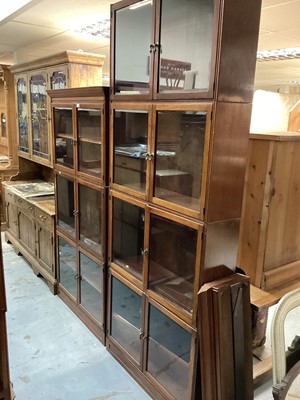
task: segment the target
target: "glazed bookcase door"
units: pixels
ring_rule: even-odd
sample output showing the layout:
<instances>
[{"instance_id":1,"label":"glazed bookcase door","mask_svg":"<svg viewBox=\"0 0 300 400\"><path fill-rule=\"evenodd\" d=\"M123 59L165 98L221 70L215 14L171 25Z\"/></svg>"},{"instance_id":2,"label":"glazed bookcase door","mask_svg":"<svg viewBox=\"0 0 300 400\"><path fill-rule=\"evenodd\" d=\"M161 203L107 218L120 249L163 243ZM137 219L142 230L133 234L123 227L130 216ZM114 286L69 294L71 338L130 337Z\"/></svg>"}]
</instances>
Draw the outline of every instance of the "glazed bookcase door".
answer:
<instances>
[{"instance_id":1,"label":"glazed bookcase door","mask_svg":"<svg viewBox=\"0 0 300 400\"><path fill-rule=\"evenodd\" d=\"M210 128L212 106L208 104L164 103L160 103L153 106L154 110L153 115L153 133L154 162L152 163L150 197L153 203L179 212L203 220L204 216L206 181L209 152Z\"/></svg>"},{"instance_id":2,"label":"glazed bookcase door","mask_svg":"<svg viewBox=\"0 0 300 400\"><path fill-rule=\"evenodd\" d=\"M150 166L153 156L150 151L151 117L151 106L147 104L123 103L116 103L112 105L111 114L111 120L110 169L110 177L111 187L143 199L147 199L148 191Z\"/></svg>"},{"instance_id":3,"label":"glazed bookcase door","mask_svg":"<svg viewBox=\"0 0 300 400\"><path fill-rule=\"evenodd\" d=\"M26 74L22 75L17 75L15 80L16 82L16 94L17 122L19 137L18 136L19 155L29 158L31 153L30 147L29 126L28 104L29 98L29 92L27 80L27 75Z\"/></svg>"},{"instance_id":4,"label":"glazed bookcase door","mask_svg":"<svg viewBox=\"0 0 300 400\"><path fill-rule=\"evenodd\" d=\"M75 185L73 179L63 175L57 174L56 177L56 189L55 187L56 195L56 224L57 230L74 240L76 239L76 218L75 218L78 213L76 209L75 196Z\"/></svg>"},{"instance_id":5,"label":"glazed bookcase door","mask_svg":"<svg viewBox=\"0 0 300 400\"><path fill-rule=\"evenodd\" d=\"M152 300L148 300L146 305L147 313L147 317L145 323L145 328L146 336L144 352L144 365L145 373L148 378L154 385L158 386L161 392L164 393L166 398L170 398L178 400L185 399L192 399L194 395L195 375L194 373L197 355L196 336L195 330L174 315Z\"/></svg>"},{"instance_id":6,"label":"glazed bookcase door","mask_svg":"<svg viewBox=\"0 0 300 400\"><path fill-rule=\"evenodd\" d=\"M78 269L77 252L76 248L73 243L61 235L57 235L57 251L58 255L57 257L58 267L59 283L68 294L70 296L76 301L77 300L78 286L78 280L79 276Z\"/></svg>"},{"instance_id":7,"label":"glazed bookcase door","mask_svg":"<svg viewBox=\"0 0 300 400\"><path fill-rule=\"evenodd\" d=\"M88 314L94 320L103 327L104 321L104 299L103 295L104 275L104 265L90 254L81 249L80 248L78 257L79 259L79 275L78 279L79 285L79 294L78 303Z\"/></svg>"},{"instance_id":8,"label":"glazed bookcase door","mask_svg":"<svg viewBox=\"0 0 300 400\"><path fill-rule=\"evenodd\" d=\"M49 164L50 160L50 147L49 143L48 120L47 90L47 75L46 71L38 71L33 74L28 75L30 92L30 122L31 130L32 152L32 159L38 158L39 162L44 161L45 164Z\"/></svg>"},{"instance_id":9,"label":"glazed bookcase door","mask_svg":"<svg viewBox=\"0 0 300 400\"><path fill-rule=\"evenodd\" d=\"M111 59L113 83L113 98L121 97L168 99L212 98L213 91L219 0L155 0L131 1L125 0L112 6L112 48Z\"/></svg>"},{"instance_id":10,"label":"glazed bookcase door","mask_svg":"<svg viewBox=\"0 0 300 400\"><path fill-rule=\"evenodd\" d=\"M207 98L212 97L213 91L214 74L215 34L217 23L215 16L217 13L217 0L161 0L157 1L158 7L156 15L156 34L155 41L157 48L155 55L155 79L154 98L174 98L178 99L191 98Z\"/></svg>"},{"instance_id":11,"label":"glazed bookcase door","mask_svg":"<svg viewBox=\"0 0 300 400\"><path fill-rule=\"evenodd\" d=\"M109 338L115 345L123 350L130 361L140 369L142 364L143 326L143 301L142 292L125 280L114 271L110 275L109 286L110 284L109 311L108 326Z\"/></svg>"},{"instance_id":12,"label":"glazed bookcase door","mask_svg":"<svg viewBox=\"0 0 300 400\"><path fill-rule=\"evenodd\" d=\"M113 20L112 24L113 44L111 52L112 61L111 65L113 81L113 94L119 97L128 97L151 98L152 74L153 66L154 44L154 7L151 1L145 1L142 7L138 7L137 1L127 0L118 6L112 5L112 12Z\"/></svg>"},{"instance_id":13,"label":"glazed bookcase door","mask_svg":"<svg viewBox=\"0 0 300 400\"><path fill-rule=\"evenodd\" d=\"M105 138L104 131L104 108L99 108L99 105L89 104L76 104L77 152L77 171L79 175L93 179L93 178L99 180L102 184L104 181L104 169L105 161L103 153L103 148L105 148L104 142Z\"/></svg>"},{"instance_id":14,"label":"glazed bookcase door","mask_svg":"<svg viewBox=\"0 0 300 400\"><path fill-rule=\"evenodd\" d=\"M56 105L54 104L52 108L52 115L54 138L54 163L56 168L65 171L70 171L74 170L75 162L75 153L74 149L75 145L75 130L73 122L74 106L65 104Z\"/></svg>"},{"instance_id":15,"label":"glazed bookcase door","mask_svg":"<svg viewBox=\"0 0 300 400\"><path fill-rule=\"evenodd\" d=\"M147 220L149 220L146 248L148 249L145 268L146 292L149 297L153 298L189 324L196 325L197 303L197 295L200 285L200 273L201 247L203 226L199 223L155 208L149 207L147 210Z\"/></svg>"},{"instance_id":16,"label":"glazed bookcase door","mask_svg":"<svg viewBox=\"0 0 300 400\"><path fill-rule=\"evenodd\" d=\"M147 230L146 209L145 203L129 197L115 191L111 191L109 204L110 222L110 237L109 246L110 262L111 268L116 271L141 289L143 288L144 276L144 265L147 254L147 250L145 247L145 235Z\"/></svg>"},{"instance_id":17,"label":"glazed bookcase door","mask_svg":"<svg viewBox=\"0 0 300 400\"><path fill-rule=\"evenodd\" d=\"M82 180L77 183L78 207L78 239L81 246L97 257L103 260L105 256L105 198L103 189L98 189L93 186L85 184Z\"/></svg>"}]
</instances>

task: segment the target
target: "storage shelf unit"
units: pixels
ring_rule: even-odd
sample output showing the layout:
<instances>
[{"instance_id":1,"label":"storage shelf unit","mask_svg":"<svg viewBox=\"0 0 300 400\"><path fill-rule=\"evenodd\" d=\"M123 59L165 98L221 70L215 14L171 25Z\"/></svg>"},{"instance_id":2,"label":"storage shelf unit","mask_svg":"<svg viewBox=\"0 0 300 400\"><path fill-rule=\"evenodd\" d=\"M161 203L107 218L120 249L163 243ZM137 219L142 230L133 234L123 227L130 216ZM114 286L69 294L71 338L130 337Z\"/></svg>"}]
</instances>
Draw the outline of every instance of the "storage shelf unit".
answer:
<instances>
[{"instance_id":1,"label":"storage shelf unit","mask_svg":"<svg viewBox=\"0 0 300 400\"><path fill-rule=\"evenodd\" d=\"M47 91L51 100L51 113L53 121L53 143L54 165L56 188L56 229L57 261L59 288L59 295L101 341L105 343L105 311L106 261L107 252L106 247L107 173L107 152L106 145L108 94L107 88L99 87L87 87Z\"/></svg>"},{"instance_id":2,"label":"storage shelf unit","mask_svg":"<svg viewBox=\"0 0 300 400\"><path fill-rule=\"evenodd\" d=\"M111 352L136 378L155 399L193 399L200 395L200 367L205 368L206 359L198 358L200 337L197 327L197 319L201 318L198 308L198 291L207 279L209 269L223 264L235 271L249 129L261 1L250 4L246 1L209 1L156 0L144 4L135 0L125 0L111 6L112 27L111 46L111 80L109 202L109 248L108 252L109 282L107 345ZM182 338L182 349L177 349L176 336ZM247 388L244 398L250 399L252 394ZM166 334L166 326L171 328Z\"/></svg>"},{"instance_id":3,"label":"storage shelf unit","mask_svg":"<svg viewBox=\"0 0 300 400\"><path fill-rule=\"evenodd\" d=\"M52 144L52 123L49 99L47 96L47 90L54 90L72 87L99 86L102 82L102 68L104 56L82 52L70 51L54 54L54 55L23 64L15 65L9 69L15 74L17 122L19 142L19 156L26 158L47 166L53 167Z\"/></svg>"}]
</instances>

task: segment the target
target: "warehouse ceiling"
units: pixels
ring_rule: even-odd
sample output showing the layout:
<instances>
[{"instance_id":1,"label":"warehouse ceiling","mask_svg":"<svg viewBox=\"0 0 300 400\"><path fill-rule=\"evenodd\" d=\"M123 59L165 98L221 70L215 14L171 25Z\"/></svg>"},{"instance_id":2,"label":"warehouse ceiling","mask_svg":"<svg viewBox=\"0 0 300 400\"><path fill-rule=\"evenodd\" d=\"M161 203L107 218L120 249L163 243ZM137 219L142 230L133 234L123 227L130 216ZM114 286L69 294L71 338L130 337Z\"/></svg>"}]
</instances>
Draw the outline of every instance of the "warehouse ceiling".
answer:
<instances>
[{"instance_id":1,"label":"warehouse ceiling","mask_svg":"<svg viewBox=\"0 0 300 400\"><path fill-rule=\"evenodd\" d=\"M104 74L109 74L109 39L81 37L73 33L74 29L83 27L90 24L109 19L110 15L110 4L118 1L106 0L31 0L20 9L1 21L0 22L0 63L13 64L26 62L65 50L80 50L105 55ZM300 8L300 0L263 0L262 4L261 23L258 50L269 50L300 46L300 26L299 22ZM288 60L258 62L256 71L255 84L256 88L262 88L276 91L282 88L299 85L300 79L300 58Z\"/></svg>"}]
</instances>

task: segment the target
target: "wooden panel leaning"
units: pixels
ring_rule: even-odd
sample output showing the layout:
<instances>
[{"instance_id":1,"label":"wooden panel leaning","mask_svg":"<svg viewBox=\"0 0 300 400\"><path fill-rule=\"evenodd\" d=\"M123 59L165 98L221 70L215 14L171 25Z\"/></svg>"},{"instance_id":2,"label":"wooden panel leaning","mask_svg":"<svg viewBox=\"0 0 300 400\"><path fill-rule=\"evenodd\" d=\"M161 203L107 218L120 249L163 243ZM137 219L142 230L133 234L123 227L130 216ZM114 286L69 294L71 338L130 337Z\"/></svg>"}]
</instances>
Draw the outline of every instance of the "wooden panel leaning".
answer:
<instances>
[{"instance_id":1,"label":"wooden panel leaning","mask_svg":"<svg viewBox=\"0 0 300 400\"><path fill-rule=\"evenodd\" d=\"M231 273L231 275L203 285L199 293L199 330L201 339L200 344L200 349L202 392L202 399L219 400L253 400L252 368L251 345L251 324L250 291L249 278L243 275Z\"/></svg>"}]
</instances>

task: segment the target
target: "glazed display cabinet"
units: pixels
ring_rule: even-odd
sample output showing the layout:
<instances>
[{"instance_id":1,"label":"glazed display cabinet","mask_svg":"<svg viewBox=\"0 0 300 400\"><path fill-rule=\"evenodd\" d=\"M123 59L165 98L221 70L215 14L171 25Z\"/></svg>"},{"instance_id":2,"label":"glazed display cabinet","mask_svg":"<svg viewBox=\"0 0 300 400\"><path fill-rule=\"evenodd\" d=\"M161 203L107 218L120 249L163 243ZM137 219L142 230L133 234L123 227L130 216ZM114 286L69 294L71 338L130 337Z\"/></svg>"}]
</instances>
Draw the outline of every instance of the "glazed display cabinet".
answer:
<instances>
[{"instance_id":1,"label":"glazed display cabinet","mask_svg":"<svg viewBox=\"0 0 300 400\"><path fill-rule=\"evenodd\" d=\"M198 305L198 293L203 285L214 277L214 270L221 271L218 280L226 270L235 271L251 111L261 4L259 0L251 3L246 1L220 0L125 0L111 5L111 97L110 120L108 255L109 283L107 342L110 351L136 378L155 399L193 399L205 397L201 383L206 362L201 356L201 338L197 324L201 316ZM245 396L239 395L250 400L250 389ZM211 386L218 385L211 376ZM178 337L183 345L179 350ZM232 390L229 398L236 398Z\"/></svg>"},{"instance_id":2,"label":"glazed display cabinet","mask_svg":"<svg viewBox=\"0 0 300 400\"><path fill-rule=\"evenodd\" d=\"M63 172L75 174L79 177L96 183L102 186L106 184L107 167L106 130L108 125L107 120L107 88L99 87L91 88L87 88L47 91L51 99L51 105L53 124L53 142L54 164L55 169Z\"/></svg>"},{"instance_id":3,"label":"glazed display cabinet","mask_svg":"<svg viewBox=\"0 0 300 400\"><path fill-rule=\"evenodd\" d=\"M17 126L19 141L19 155L23 157L44 165L53 167L52 146L52 122L49 98L47 96L47 91L73 87L96 86L101 85L102 79L102 74L103 56L81 52L68 51L34 61L30 63L16 65L10 68L15 75L16 98L17 116Z\"/></svg>"},{"instance_id":4,"label":"glazed display cabinet","mask_svg":"<svg viewBox=\"0 0 300 400\"><path fill-rule=\"evenodd\" d=\"M107 89L102 87L87 87L85 88L71 88L52 90L48 91L51 101L53 149L54 158L56 197L56 245L57 251L56 258L58 271L59 295L88 327L100 341L105 342L106 275L107 241L107 189L105 185L107 181L107 155L106 140L107 132L108 96Z\"/></svg>"},{"instance_id":5,"label":"glazed display cabinet","mask_svg":"<svg viewBox=\"0 0 300 400\"><path fill-rule=\"evenodd\" d=\"M156 204L194 217L203 219L209 146L210 140L210 127L212 112L212 105L205 103L117 103L113 102L111 109L110 157L112 165L110 179L110 186L116 189Z\"/></svg>"}]
</instances>

